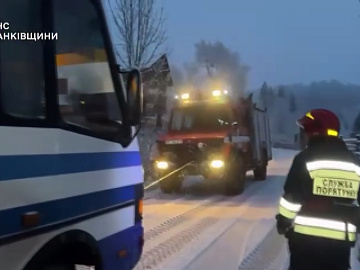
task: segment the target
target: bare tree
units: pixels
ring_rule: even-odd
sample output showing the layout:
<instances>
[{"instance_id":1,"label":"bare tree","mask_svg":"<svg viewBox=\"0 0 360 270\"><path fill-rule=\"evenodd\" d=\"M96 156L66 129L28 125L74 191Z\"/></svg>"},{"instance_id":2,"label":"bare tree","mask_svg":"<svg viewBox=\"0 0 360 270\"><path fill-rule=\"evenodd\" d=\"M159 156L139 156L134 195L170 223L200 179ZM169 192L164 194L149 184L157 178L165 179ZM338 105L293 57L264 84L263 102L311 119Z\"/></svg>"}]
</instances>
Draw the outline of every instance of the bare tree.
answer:
<instances>
[{"instance_id":1,"label":"bare tree","mask_svg":"<svg viewBox=\"0 0 360 270\"><path fill-rule=\"evenodd\" d=\"M222 79L228 82L234 90L234 95L242 95L244 94L247 82L247 77L249 70L249 66L243 63L238 53L229 49L221 42L207 42L203 40L195 44L195 62L187 65L186 70L194 77L198 71L205 70L210 77Z\"/></svg>"},{"instance_id":2,"label":"bare tree","mask_svg":"<svg viewBox=\"0 0 360 270\"><path fill-rule=\"evenodd\" d=\"M129 68L130 67L136 66L140 68L146 67L163 53L163 47L167 39L165 24L164 8L155 0L108 0L108 2L116 27L120 42L116 46L116 52L122 66Z\"/></svg>"}]
</instances>

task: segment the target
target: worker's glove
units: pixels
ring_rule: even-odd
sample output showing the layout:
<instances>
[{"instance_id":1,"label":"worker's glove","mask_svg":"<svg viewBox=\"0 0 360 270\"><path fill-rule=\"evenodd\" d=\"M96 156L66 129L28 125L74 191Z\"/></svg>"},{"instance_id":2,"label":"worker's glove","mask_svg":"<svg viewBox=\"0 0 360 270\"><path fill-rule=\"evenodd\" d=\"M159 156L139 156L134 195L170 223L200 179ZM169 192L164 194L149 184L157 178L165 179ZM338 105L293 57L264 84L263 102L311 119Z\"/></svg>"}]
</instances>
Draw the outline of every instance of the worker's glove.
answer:
<instances>
[{"instance_id":1,"label":"worker's glove","mask_svg":"<svg viewBox=\"0 0 360 270\"><path fill-rule=\"evenodd\" d=\"M278 234L287 236L287 233L292 226L292 220L289 219L282 216L283 215L278 214L277 216L276 214L277 226L277 230Z\"/></svg>"}]
</instances>

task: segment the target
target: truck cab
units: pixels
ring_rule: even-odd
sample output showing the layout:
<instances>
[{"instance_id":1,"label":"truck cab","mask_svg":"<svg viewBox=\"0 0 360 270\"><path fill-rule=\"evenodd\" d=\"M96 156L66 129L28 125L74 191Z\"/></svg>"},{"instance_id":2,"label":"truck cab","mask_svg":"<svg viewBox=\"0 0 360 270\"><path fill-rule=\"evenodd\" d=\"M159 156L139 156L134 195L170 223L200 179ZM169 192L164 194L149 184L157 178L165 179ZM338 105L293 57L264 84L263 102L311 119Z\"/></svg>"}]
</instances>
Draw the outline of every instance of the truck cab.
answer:
<instances>
[{"instance_id":1,"label":"truck cab","mask_svg":"<svg viewBox=\"0 0 360 270\"><path fill-rule=\"evenodd\" d=\"M246 172L253 169L257 179L262 180L266 179L266 169L268 158L263 152L268 152L269 136L259 136L266 134L261 132L269 122L260 121L251 101L243 99L235 102L228 96L226 90L213 90L210 95L192 97L187 93L177 96L176 101L172 110L167 131L157 139L157 156L155 160L155 168L158 178L163 177L172 172L177 171L160 181L160 188L166 193L179 191L183 180L186 175L201 175L207 180L222 181L225 193L229 195L238 195L244 190Z\"/></svg>"}]
</instances>

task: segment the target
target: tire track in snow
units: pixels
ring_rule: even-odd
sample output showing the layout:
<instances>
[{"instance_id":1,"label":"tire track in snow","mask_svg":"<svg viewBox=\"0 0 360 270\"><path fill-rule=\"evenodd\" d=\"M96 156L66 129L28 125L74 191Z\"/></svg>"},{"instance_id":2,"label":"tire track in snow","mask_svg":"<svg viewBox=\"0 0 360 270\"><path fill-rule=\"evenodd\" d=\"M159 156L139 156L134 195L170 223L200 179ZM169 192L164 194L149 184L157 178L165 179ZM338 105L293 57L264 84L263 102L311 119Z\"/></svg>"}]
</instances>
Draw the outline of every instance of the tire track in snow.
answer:
<instances>
[{"instance_id":1,"label":"tire track in snow","mask_svg":"<svg viewBox=\"0 0 360 270\"><path fill-rule=\"evenodd\" d=\"M225 199L224 196L220 196L202 197L190 195L175 195L165 194L166 196L156 199L154 198L150 200L144 202L144 210L143 223L145 230L145 234L152 230L161 231L165 228L160 228L169 223L175 225L183 222L180 220L186 220L191 212L201 210L205 206ZM169 228L169 224L167 227Z\"/></svg>"},{"instance_id":2,"label":"tire track in snow","mask_svg":"<svg viewBox=\"0 0 360 270\"><path fill-rule=\"evenodd\" d=\"M252 230L252 227L250 226L246 228L241 228L238 223L239 222L235 217L235 219L224 221L218 224L214 227L209 230L203 235L201 240L201 244L197 244L196 247L193 247L194 251L192 255L188 260L185 266L180 268L184 270L203 269L202 264L204 262L198 261L202 256L206 256L205 260L209 262L208 258L208 254L209 250L213 248L213 245L217 245L218 241L222 241L228 234L236 233L236 235L241 234L245 235ZM226 253L226 257L231 260L237 257L236 251L230 248L230 253L225 245L223 246L220 245L220 248L215 252L210 252L211 256L215 257L219 255L219 250ZM212 266L222 264L218 262L212 263ZM234 261L235 269L238 264ZM223 268L215 267L212 269L221 269ZM221 256L218 260L224 260ZM189 251L186 252L189 253Z\"/></svg>"},{"instance_id":3,"label":"tire track in snow","mask_svg":"<svg viewBox=\"0 0 360 270\"><path fill-rule=\"evenodd\" d=\"M277 234L275 225L269 232L264 239L242 262L238 269L241 270L278 270L283 268L286 260L286 245L285 238Z\"/></svg>"},{"instance_id":4,"label":"tire track in snow","mask_svg":"<svg viewBox=\"0 0 360 270\"><path fill-rule=\"evenodd\" d=\"M144 221L151 220L155 216L157 220L154 226L150 226L151 227L155 227L164 222L168 219L172 219L174 217L181 215L186 212L188 212L195 208L200 207L205 204L218 201L218 197L214 197L210 199L188 198L170 200L162 201L164 200L159 201L155 201L151 203L144 203ZM170 213L161 220L160 221L158 215L164 213ZM148 224L146 228L149 228Z\"/></svg>"},{"instance_id":5,"label":"tire track in snow","mask_svg":"<svg viewBox=\"0 0 360 270\"><path fill-rule=\"evenodd\" d=\"M241 235L247 235L244 231L251 233L255 226L251 226L244 228L244 223L240 220L243 218L245 219L250 218L246 223L251 224L257 223L257 220L252 220L248 215L254 212L255 206L259 200L255 198L264 192L268 191L268 186L274 184L270 182L266 183L260 183L254 184L253 188L249 189L248 197L247 198L236 196L238 197L231 198L226 202L219 204L216 209L213 209L205 214L207 215L216 216L218 215L223 216L224 210L227 214L223 218L219 218L216 222L203 233L200 235L195 243L178 252L176 256L183 259L181 261L177 260L168 260L162 264L164 270L173 269L216 269L236 269L239 264L237 259L238 255L232 250L234 254L230 260L234 260L233 264L233 268L226 268L229 262L224 264L224 260L221 258L211 261L219 256L219 250L226 252L226 246L218 246L219 249L209 257L208 256L209 249L212 249L214 245L219 244L225 235L241 232ZM204 255L207 262L201 262L197 260ZM212 261L211 268L207 267ZM237 237L234 234L232 240ZM232 242L227 243L231 246ZM265 231L268 232L269 228Z\"/></svg>"},{"instance_id":6,"label":"tire track in snow","mask_svg":"<svg viewBox=\"0 0 360 270\"><path fill-rule=\"evenodd\" d=\"M178 252L186 245L195 239L199 237L199 235L203 233L210 227L214 225L217 221L217 219L209 217L201 220L193 226L182 231L169 238L143 254L141 260L135 268L135 270L152 269L158 269L159 265L165 260L169 257Z\"/></svg>"},{"instance_id":7,"label":"tire track in snow","mask_svg":"<svg viewBox=\"0 0 360 270\"><path fill-rule=\"evenodd\" d=\"M193 208L185 212L175 216L167 220L166 220L159 225L145 232L144 236L144 240L147 241L151 240L151 239L159 236L164 233L189 220L192 216L201 211L208 206L215 203L220 202L225 200L225 198L221 197L223 198L217 198L214 200L208 201Z\"/></svg>"},{"instance_id":8,"label":"tire track in snow","mask_svg":"<svg viewBox=\"0 0 360 270\"><path fill-rule=\"evenodd\" d=\"M187 202L192 199L196 200L196 204L188 210L182 211L178 214L175 214L171 217L160 222L160 224L150 229L149 230L145 229L144 237L145 241L147 241L159 236L168 231L173 229L178 226L187 221L193 216L201 211L206 210L208 206L215 205L218 203L225 201L229 201L229 197L233 202L233 198L238 198L238 196L234 197L230 197L217 195L212 197L208 198L204 201L200 201L199 197L192 197L183 199L176 197L175 201L168 201L168 204L164 203L164 207L169 207L169 203L170 204L176 205L176 203ZM248 188L241 196L239 200L235 203L240 203L246 201L250 197L254 195L258 190L256 183L251 183L247 182ZM171 198L169 194L165 194L167 198ZM144 216L144 218L151 218L148 216ZM153 197L152 200L156 200Z\"/></svg>"},{"instance_id":9,"label":"tire track in snow","mask_svg":"<svg viewBox=\"0 0 360 270\"><path fill-rule=\"evenodd\" d=\"M219 223L223 224L224 220L213 215L214 213L220 214L226 206L240 205L248 200L255 195L264 187L257 183L252 183L248 188L244 194L236 197L227 197L223 196L195 207L181 214L171 218L165 221L161 224L150 230L145 233L145 238L150 241L148 250L145 249L141 259L135 269L137 270L148 269L160 269L165 260L166 260L182 250L193 241L197 239L211 228ZM198 218L202 216L204 218ZM227 223L230 221L224 221Z\"/></svg>"}]
</instances>

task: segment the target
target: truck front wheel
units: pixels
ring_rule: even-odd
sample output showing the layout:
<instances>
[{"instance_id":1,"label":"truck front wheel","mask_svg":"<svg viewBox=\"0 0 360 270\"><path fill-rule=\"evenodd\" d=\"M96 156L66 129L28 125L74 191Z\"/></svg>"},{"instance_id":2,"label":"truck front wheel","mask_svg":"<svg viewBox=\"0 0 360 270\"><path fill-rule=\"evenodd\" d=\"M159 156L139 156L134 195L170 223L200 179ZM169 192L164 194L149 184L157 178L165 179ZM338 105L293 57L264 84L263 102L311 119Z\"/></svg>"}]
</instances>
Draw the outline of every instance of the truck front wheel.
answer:
<instances>
[{"instance_id":1,"label":"truck front wheel","mask_svg":"<svg viewBox=\"0 0 360 270\"><path fill-rule=\"evenodd\" d=\"M254 175L254 179L258 181L262 181L266 180L267 176L267 169L266 165L262 165L264 164L261 165L256 167L253 171Z\"/></svg>"},{"instance_id":2,"label":"truck front wheel","mask_svg":"<svg viewBox=\"0 0 360 270\"><path fill-rule=\"evenodd\" d=\"M235 196L240 194L244 192L246 180L246 175L245 162L243 157L237 154L229 165L227 169L226 178L224 179L225 183L225 195L231 196Z\"/></svg>"}]
</instances>

